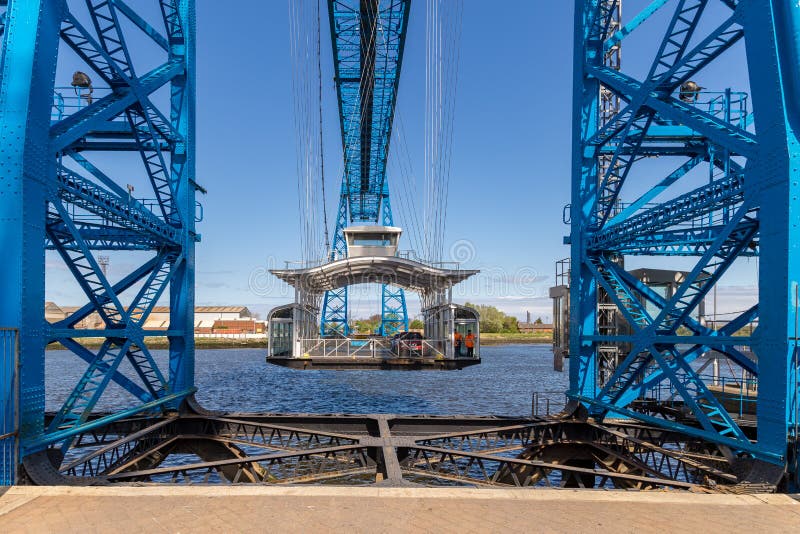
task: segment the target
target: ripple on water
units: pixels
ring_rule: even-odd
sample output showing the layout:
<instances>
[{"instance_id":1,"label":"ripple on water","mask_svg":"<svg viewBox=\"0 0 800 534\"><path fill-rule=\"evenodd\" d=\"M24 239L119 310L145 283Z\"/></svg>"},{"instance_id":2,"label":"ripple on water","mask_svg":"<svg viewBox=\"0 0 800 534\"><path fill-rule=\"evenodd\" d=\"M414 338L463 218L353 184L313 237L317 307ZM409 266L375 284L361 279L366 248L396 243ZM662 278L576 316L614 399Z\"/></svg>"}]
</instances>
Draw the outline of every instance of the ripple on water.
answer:
<instances>
[{"instance_id":1,"label":"ripple on water","mask_svg":"<svg viewBox=\"0 0 800 534\"><path fill-rule=\"evenodd\" d=\"M311 413L368 413L518 415L530 415L532 391L563 391L567 388L568 374L553 371L550 345L507 345L482 347L482 364L457 371L442 372L420 371L298 371L266 364L264 349L248 349L198 350L196 356L197 399L205 407L218 410ZM67 351L48 351L46 359L47 410L58 410L87 365ZM98 410L118 409L130 404L130 396L112 383L98 406ZM162 369L166 369L167 351L153 351Z\"/></svg>"}]
</instances>

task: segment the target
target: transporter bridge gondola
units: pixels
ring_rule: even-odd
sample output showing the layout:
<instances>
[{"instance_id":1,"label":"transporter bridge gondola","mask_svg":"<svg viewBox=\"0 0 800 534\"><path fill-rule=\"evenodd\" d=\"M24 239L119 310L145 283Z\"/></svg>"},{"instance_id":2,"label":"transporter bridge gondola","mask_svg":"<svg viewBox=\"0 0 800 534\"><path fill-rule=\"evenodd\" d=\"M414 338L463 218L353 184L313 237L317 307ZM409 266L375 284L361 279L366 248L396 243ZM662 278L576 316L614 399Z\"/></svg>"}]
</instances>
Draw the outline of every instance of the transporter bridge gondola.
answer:
<instances>
[{"instance_id":1,"label":"transporter bridge gondola","mask_svg":"<svg viewBox=\"0 0 800 534\"><path fill-rule=\"evenodd\" d=\"M452 288L479 271L461 269L457 263L431 263L397 253L397 240L401 229L390 227L349 227L346 233L351 252L348 257L329 262L270 271L295 289L295 302L272 309L268 317L269 339L267 362L297 369L430 369L443 370L458 369L480 363L479 315L475 309L452 303ZM421 299L424 328L421 336L407 336L404 331L388 336L349 336L336 332L325 334L319 331L320 305L325 293L341 288L364 283L389 285L418 293ZM468 350L466 339L469 334L472 347Z\"/></svg>"}]
</instances>

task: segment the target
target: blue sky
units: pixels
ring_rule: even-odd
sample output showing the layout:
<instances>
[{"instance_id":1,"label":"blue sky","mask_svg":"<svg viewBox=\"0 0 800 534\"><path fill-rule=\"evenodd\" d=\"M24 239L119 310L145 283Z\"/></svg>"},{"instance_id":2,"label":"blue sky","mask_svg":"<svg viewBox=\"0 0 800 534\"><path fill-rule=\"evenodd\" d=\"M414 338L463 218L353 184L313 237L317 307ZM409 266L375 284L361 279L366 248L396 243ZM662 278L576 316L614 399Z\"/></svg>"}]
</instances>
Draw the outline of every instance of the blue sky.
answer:
<instances>
[{"instance_id":1,"label":"blue sky","mask_svg":"<svg viewBox=\"0 0 800 534\"><path fill-rule=\"evenodd\" d=\"M479 279L456 292L456 300L493 304L521 318L528 309L536 316L551 316L547 289L553 283L554 261L569 255L562 241L570 229L562 223L562 211L569 200L570 182L573 1L532 0L464 0L461 61L456 107L445 252L468 241L469 259L464 266L484 271ZM295 141L292 102L288 0L236 0L234 9L210 0L197 0L198 22L197 97L197 181L209 190L202 199L205 219L197 226L203 238L197 249L197 304L245 304L263 315L269 308L292 299L292 294L264 274L264 269L300 258ZM397 113L403 122L415 174L422 174L424 110L425 1L413 0ZM328 191L337 191L341 177L341 145L332 75L330 41L323 34L324 124ZM630 66L645 65L652 56L652 36L644 26L625 43L623 61ZM732 59L713 75L729 79L720 83L740 87L744 82L742 66ZM83 301L78 293L50 283L47 297L65 305ZM354 315L366 315L379 305L362 295L356 299ZM730 284L742 293L753 279L744 273ZM131 259L112 257L111 271L123 271ZM626 11L630 16L646 3L641 0L625 0ZM329 195L329 214L332 210L336 195ZM421 195L416 207L423 208Z\"/></svg>"},{"instance_id":2,"label":"blue sky","mask_svg":"<svg viewBox=\"0 0 800 534\"><path fill-rule=\"evenodd\" d=\"M549 312L548 299L522 298L511 279L521 272L525 280L536 283L526 294L545 298L555 259L568 254L561 241L568 228L561 223L561 211L569 196L572 17L570 2L511 1L502 10L485 2L465 0L462 47L445 249L460 240L469 240L476 254L466 267L482 268L502 282L491 292L484 283L469 284L456 299L491 301L522 315L526 307L540 314ZM287 2L241 2L237 10L204 11L211 6L199 2L198 101L198 179L210 189L204 200L206 219L201 225L204 241L198 249L198 302L217 304L220 300L259 303L263 309L292 298L277 286L272 296L253 298L248 287L248 274L270 260L299 259L297 202ZM425 3L413 2L397 109L406 131L415 172L422 173L424 113ZM340 135L336 113L329 42L322 38L325 85L325 138L328 169L341 169ZM365 296L354 301L355 315L369 310ZM546 19L553 29L537 36L533 26ZM328 172L328 191L337 191L340 177ZM545 132L547 140L533 140ZM203 39L214 32L221 37Z\"/></svg>"}]
</instances>

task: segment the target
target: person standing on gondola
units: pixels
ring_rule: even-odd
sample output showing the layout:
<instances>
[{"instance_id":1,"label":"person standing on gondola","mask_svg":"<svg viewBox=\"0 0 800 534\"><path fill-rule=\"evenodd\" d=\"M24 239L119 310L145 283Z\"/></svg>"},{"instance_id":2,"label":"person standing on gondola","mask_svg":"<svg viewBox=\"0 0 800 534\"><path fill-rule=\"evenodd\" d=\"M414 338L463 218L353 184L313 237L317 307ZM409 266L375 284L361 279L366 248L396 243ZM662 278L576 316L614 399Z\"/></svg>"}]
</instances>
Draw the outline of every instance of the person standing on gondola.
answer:
<instances>
[{"instance_id":1,"label":"person standing on gondola","mask_svg":"<svg viewBox=\"0 0 800 534\"><path fill-rule=\"evenodd\" d=\"M473 358L474 356L475 337L470 329L469 329L465 339L465 343L467 350L467 358Z\"/></svg>"}]
</instances>

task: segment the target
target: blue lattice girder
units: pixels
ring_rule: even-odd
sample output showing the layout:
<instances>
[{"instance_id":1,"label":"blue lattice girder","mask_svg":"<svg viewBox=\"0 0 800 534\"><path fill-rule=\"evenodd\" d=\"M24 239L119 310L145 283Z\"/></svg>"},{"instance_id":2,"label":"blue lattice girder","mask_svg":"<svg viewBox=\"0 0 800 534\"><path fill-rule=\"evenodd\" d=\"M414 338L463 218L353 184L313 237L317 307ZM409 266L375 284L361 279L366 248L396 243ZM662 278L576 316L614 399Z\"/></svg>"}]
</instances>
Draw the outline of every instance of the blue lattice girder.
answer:
<instances>
[{"instance_id":1,"label":"blue lattice girder","mask_svg":"<svg viewBox=\"0 0 800 534\"><path fill-rule=\"evenodd\" d=\"M689 363L712 348L724 354L748 372L757 377L759 373L757 364L737 349L735 345L747 345L751 339L743 336L730 337L757 317L757 306L754 306L717 331L713 331L692 318L687 318L684 323L695 335L690 337L678 336L671 339L664 335L659 335L651 328L652 324L636 325L638 336L607 337L602 341L633 342L634 346L625 360L621 362L598 395L603 402L622 407L626 406L649 388L656 385L667 376L660 370L647 350L655 342L664 343L668 341L678 344L699 343L683 353L682 358ZM619 286L624 287L629 299L636 301L645 300L655 305L661 310L669 309L669 302L629 274L607 262L604 266L618 281Z\"/></svg>"},{"instance_id":2,"label":"blue lattice girder","mask_svg":"<svg viewBox=\"0 0 800 534\"><path fill-rule=\"evenodd\" d=\"M93 104L83 108L55 123L51 127L51 148L57 151L67 151L72 144L89 135L95 130L102 130L108 121L120 116L130 106L137 102L137 97L131 90L119 89L97 100ZM142 93L151 94L171 81L184 72L184 64L176 59L171 59L140 78L139 82Z\"/></svg>"},{"instance_id":3,"label":"blue lattice girder","mask_svg":"<svg viewBox=\"0 0 800 534\"><path fill-rule=\"evenodd\" d=\"M347 336L350 331L348 308L348 292L346 287L326 292L324 296L320 326L320 336L336 335ZM329 253L329 261L333 261L347 257L347 246L344 234L344 230L348 223L348 204L349 200L347 180L343 177L341 185L337 214L331 249Z\"/></svg>"},{"instance_id":4,"label":"blue lattice girder","mask_svg":"<svg viewBox=\"0 0 800 534\"><path fill-rule=\"evenodd\" d=\"M195 215L194 148L194 2L190 0L152 0L157 9L146 16L139 14L140 5L118 0L88 0L81 18L69 11L73 0L12 1L4 14L0 101L0 130L6 159L0 169L13 194L0 203L8 261L0 279L5 297L0 310L0 323L20 330L20 455L25 455L54 442L68 447L72 436L99 423L87 418L112 380L131 394L135 405L102 418L107 422L145 410L175 408L193 389L193 334ZM89 366L50 428L44 430L44 344L58 341ZM50 325L43 320L44 284L44 249L56 250L88 298L88 303L64 321ZM106 96L82 100L78 108L51 116L60 43L73 52ZM101 171L92 161L96 150L137 153L142 163L141 176L150 183L152 200L147 206L124 187L136 169L126 164L125 178ZM148 250L153 256L113 284L106 278L94 255L99 250ZM142 31L163 53L163 58L148 57L157 67L140 75L136 72L137 51L129 48L124 35L129 31ZM170 347L169 373L158 368L144 341L155 334L168 336ZM170 328L158 332L142 330L155 304L169 293ZM77 323L96 313L104 326L94 330L77 330ZM76 340L90 336L106 339L96 353ZM169 106L156 105L149 96L165 87L169 92ZM2 383L3 395L10 385Z\"/></svg>"},{"instance_id":5,"label":"blue lattice girder","mask_svg":"<svg viewBox=\"0 0 800 534\"><path fill-rule=\"evenodd\" d=\"M733 153L745 156L750 156L754 155L756 143L754 135L711 114L670 96L665 96L654 89L648 91L646 85L622 73L606 67L598 66L588 67L589 72L607 87L625 99L633 99L641 93L645 93L642 105L652 109L661 120L675 122L688 127L706 137L715 144L729 148Z\"/></svg>"},{"instance_id":6,"label":"blue lattice girder","mask_svg":"<svg viewBox=\"0 0 800 534\"><path fill-rule=\"evenodd\" d=\"M323 302L323 313L321 321L320 334L323 336L338 335L345 336L349 335L350 330L348 312L348 292L347 287L326 291Z\"/></svg>"},{"instance_id":7,"label":"blue lattice girder","mask_svg":"<svg viewBox=\"0 0 800 534\"><path fill-rule=\"evenodd\" d=\"M695 342L702 341L706 347L712 348L726 355L752 375L758 376L758 368L757 364L741 352L733 343L740 345L747 344L751 339L747 336L738 336L734 339L730 337L758 317L758 306L754 305L750 308L730 321L718 330L712 330L690 316L685 317L683 325L696 335L691 338ZM670 302L652 289L612 262L606 262L604 266L616 276L620 283L627 285L626 290L638 300L642 300L652 305L658 310L664 310L670 306Z\"/></svg>"},{"instance_id":8,"label":"blue lattice girder","mask_svg":"<svg viewBox=\"0 0 800 534\"><path fill-rule=\"evenodd\" d=\"M640 210L649 202L655 198L697 166L705 159L701 155L696 155L683 164L677 169L671 173L655 186L649 189L644 193L635 201L631 203L623 209L615 216L610 219L605 226L609 227L621 221L626 220L633 214Z\"/></svg>"},{"instance_id":9,"label":"blue lattice girder","mask_svg":"<svg viewBox=\"0 0 800 534\"><path fill-rule=\"evenodd\" d=\"M736 17L731 17L691 50L680 58L672 57L672 67L658 75L652 74L662 65L658 60L653 64L648 82L640 85L639 90L619 93L625 100L631 102L597 131L587 142L593 145L602 145L613 139L640 113L648 98L655 94L654 89L663 94L670 94L685 81L691 78L742 38L744 32L736 24ZM685 34L681 40L684 46L688 41ZM662 46L666 45L671 39L665 39ZM614 91L618 90L609 85Z\"/></svg>"},{"instance_id":10,"label":"blue lattice girder","mask_svg":"<svg viewBox=\"0 0 800 534\"><path fill-rule=\"evenodd\" d=\"M110 379L138 399L145 403L156 399L152 394L147 392L144 388L117 370L112 371L114 372L109 372ZM66 348L78 356L88 364L92 364L96 358L96 354L73 339L67 338L59 338L59 342Z\"/></svg>"},{"instance_id":11,"label":"blue lattice girder","mask_svg":"<svg viewBox=\"0 0 800 534\"><path fill-rule=\"evenodd\" d=\"M93 304L96 310L108 326L117 326L122 324L124 313L123 307L118 297L113 291L111 286L96 259L81 235L77 227L71 219L66 207L59 200L52 203L56 213L67 229L66 233L56 233L51 226L47 232L49 238L80 286Z\"/></svg>"},{"instance_id":12,"label":"blue lattice girder","mask_svg":"<svg viewBox=\"0 0 800 534\"><path fill-rule=\"evenodd\" d=\"M710 334L706 329L700 330L695 322L690 320L690 314L732 263L739 249L748 245L757 227L756 223L747 217L748 207L742 206L737 214L726 227L726 231L720 234L713 245L700 259L669 301L661 301L662 306L657 316L653 317L648 313L641 299L634 291L635 286L641 292L641 284L635 285L620 270L613 267L610 262L600 257L594 259L591 271L602 285L638 335L629 354L619 365L614 374L600 393L600 398L612 402L638 378L643 376L654 357L648 348L658 341L660 335L674 335L680 326L688 326L697 333ZM738 362L745 363L743 355Z\"/></svg>"},{"instance_id":13,"label":"blue lattice girder","mask_svg":"<svg viewBox=\"0 0 800 534\"><path fill-rule=\"evenodd\" d=\"M743 250L750 247L758 229L758 220L750 215L750 207L746 203L740 206L729 222L716 238L713 244L703 254L678 288L668 304L655 319L654 323L660 332L673 333L684 324L686 319L730 267Z\"/></svg>"},{"instance_id":14,"label":"blue lattice girder","mask_svg":"<svg viewBox=\"0 0 800 534\"><path fill-rule=\"evenodd\" d=\"M753 375L758 376L757 363L738 351L734 345L722 340L727 337L730 341L732 335L757 318L757 304L743 313L718 330L707 333L707 338L702 345L695 345L684 351L680 356L686 363L691 363L710 350L716 350L726 355ZM616 387L612 396L611 389L602 391L600 398L605 399L615 406L622 407L628 406L632 402L654 388L666 378L660 368L656 367L649 373L637 373L637 383L629 383L624 387ZM749 343L748 339L736 338L735 343ZM691 341L698 341L697 337L693 337ZM715 343L715 339L719 339L720 343Z\"/></svg>"},{"instance_id":15,"label":"blue lattice girder","mask_svg":"<svg viewBox=\"0 0 800 534\"><path fill-rule=\"evenodd\" d=\"M156 216L137 200L120 196L60 165L58 170L57 179L59 186L59 196L63 202L78 207L107 221L109 227L125 228L141 234L152 234L152 238L174 245L178 244L179 231Z\"/></svg>"},{"instance_id":16,"label":"blue lattice girder","mask_svg":"<svg viewBox=\"0 0 800 534\"><path fill-rule=\"evenodd\" d=\"M157 256L157 262L156 266L152 271L127 309L127 320L134 325L142 327L146 319L167 288L172 277L175 273L173 269L173 265L182 263L183 258L167 253L159 253Z\"/></svg>"},{"instance_id":17,"label":"blue lattice girder","mask_svg":"<svg viewBox=\"0 0 800 534\"><path fill-rule=\"evenodd\" d=\"M621 139L602 178L597 202L598 226L603 226L611 215L620 190L628 175L637 153L654 118L654 110L647 108L643 110L642 106L652 88L663 85L663 80L671 74L681 60L706 5L708 0L680 0L679 4L663 39L647 77L647 82L618 118L612 118L604 129L618 128L615 132ZM608 136L601 133L597 135L602 139Z\"/></svg>"},{"instance_id":18,"label":"blue lattice girder","mask_svg":"<svg viewBox=\"0 0 800 534\"><path fill-rule=\"evenodd\" d=\"M327 0L334 57L335 82L337 91L345 168L349 199L349 217L351 221L377 221L380 213L380 205L400 75L410 4L410 0Z\"/></svg>"},{"instance_id":19,"label":"blue lattice girder","mask_svg":"<svg viewBox=\"0 0 800 534\"><path fill-rule=\"evenodd\" d=\"M131 345L131 340L126 340L121 343L107 339L94 356L89 366L49 425L48 431L62 430L76 426L86 420L111 379L111 375L117 368Z\"/></svg>"},{"instance_id":20,"label":"blue lattice girder","mask_svg":"<svg viewBox=\"0 0 800 534\"><path fill-rule=\"evenodd\" d=\"M343 178L332 247L329 254L330 261L346 257L347 251L343 230L351 221L393 225L386 176L386 167L400 76L410 4L410 0L328 0L328 7L345 170ZM321 335L349 334L347 287L325 293L320 328ZM381 291L382 307L381 333L386 336L408 327L405 295L402 289L383 287Z\"/></svg>"},{"instance_id":21,"label":"blue lattice girder","mask_svg":"<svg viewBox=\"0 0 800 534\"><path fill-rule=\"evenodd\" d=\"M162 33L151 25L132 8L122 0L112 0L112 3L117 10L147 35L160 47L165 51L169 51L169 43ZM167 32L171 35L181 35L180 26L180 19L174 2L168 1L161 1L162 14L167 25L173 28Z\"/></svg>"},{"instance_id":22,"label":"blue lattice girder","mask_svg":"<svg viewBox=\"0 0 800 534\"><path fill-rule=\"evenodd\" d=\"M690 432L728 448L781 464L785 460L794 422L800 419L797 385L798 365L792 329L797 320L799 257L794 245L800 240L797 207L800 148L793 124L798 124L797 95L800 90L800 7L776 0L722 1L732 12L708 9L714 0L658 0L611 34L609 21L617 0L576 0L576 18L573 187L572 194L572 251L570 392L598 414L624 414L650 423ZM758 388L758 443L750 443L712 395L691 364L708 350L716 350L769 387ZM739 258L759 256L759 302L718 330L709 329L690 315ZM671 15L649 25L662 24L664 37L649 70L641 79L615 64L604 62L605 55L655 12L669 9ZM693 265L670 299L658 296L615 263L628 255L695 258ZM711 66L724 54L740 53L743 40L753 97L721 86L695 96L678 91L687 80L713 85ZM630 403L667 383L702 430L635 411ZM628 335L599 334L596 287L601 286L634 332ZM620 358L610 379L598 386L597 350L603 342L632 348ZM656 156L684 157L677 168L659 180L649 180L637 162ZM625 104L614 115L600 115L600 91L608 92ZM624 205L627 182L640 182L633 204ZM758 319L756 334L742 337L740 330ZM709 167L707 183L699 185L699 167ZM748 346L759 356L756 363L738 347ZM641 178L656 185L641 193ZM681 184L694 179L691 192Z\"/></svg>"},{"instance_id":23,"label":"blue lattice girder","mask_svg":"<svg viewBox=\"0 0 800 534\"><path fill-rule=\"evenodd\" d=\"M617 253L626 255L665 256L680 256L695 257L705 253L722 230L723 226L710 226L705 228L691 229L659 230L636 238L628 242L614 246L611 250ZM742 252L741 257L758 256L758 243L754 241L749 249Z\"/></svg>"},{"instance_id":24,"label":"blue lattice girder","mask_svg":"<svg viewBox=\"0 0 800 534\"><path fill-rule=\"evenodd\" d=\"M597 250L610 250L632 239L670 228L679 224L700 219L708 214L726 207L737 206L744 198L744 174L737 174L727 178L721 179L669 200L637 212L611 226L607 226L592 235L590 247Z\"/></svg>"},{"instance_id":25,"label":"blue lattice girder","mask_svg":"<svg viewBox=\"0 0 800 534\"><path fill-rule=\"evenodd\" d=\"M409 327L408 314L405 295L405 291L401 288L393 287L383 283L381 290L381 316L380 335L390 337L402 331L408 331ZM394 219L390 197L388 181L384 181L382 197L382 224L385 226L394 226Z\"/></svg>"},{"instance_id":26,"label":"blue lattice girder","mask_svg":"<svg viewBox=\"0 0 800 534\"><path fill-rule=\"evenodd\" d=\"M382 287L382 301L381 318L380 335L390 337L397 333L408 330L409 327L407 310L405 298L405 294L402 288L397 288L384 284Z\"/></svg>"}]
</instances>

